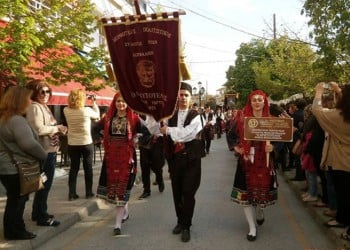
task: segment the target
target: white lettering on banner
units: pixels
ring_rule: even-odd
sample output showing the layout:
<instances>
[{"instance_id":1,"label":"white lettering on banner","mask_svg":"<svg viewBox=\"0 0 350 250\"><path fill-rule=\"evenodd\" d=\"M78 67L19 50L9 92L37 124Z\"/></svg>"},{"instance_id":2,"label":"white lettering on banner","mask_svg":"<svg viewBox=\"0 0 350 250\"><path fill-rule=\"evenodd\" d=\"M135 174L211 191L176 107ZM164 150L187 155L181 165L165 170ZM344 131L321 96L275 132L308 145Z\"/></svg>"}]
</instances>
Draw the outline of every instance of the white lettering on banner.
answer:
<instances>
[{"instance_id":1,"label":"white lettering on banner","mask_svg":"<svg viewBox=\"0 0 350 250\"><path fill-rule=\"evenodd\" d=\"M113 42L117 42L120 39L127 36L135 35L137 33L136 30L137 29L134 29L130 30L124 31L120 33L119 33L114 37L112 38Z\"/></svg>"},{"instance_id":2,"label":"white lettering on banner","mask_svg":"<svg viewBox=\"0 0 350 250\"><path fill-rule=\"evenodd\" d=\"M154 52L152 51L148 51L146 52L141 52L133 53L133 57L138 57L149 56L154 55Z\"/></svg>"},{"instance_id":3,"label":"white lettering on banner","mask_svg":"<svg viewBox=\"0 0 350 250\"><path fill-rule=\"evenodd\" d=\"M172 34L165 30L156 28L143 27L143 32L152 33L159 34L164 36L168 38L171 38L172 36Z\"/></svg>"},{"instance_id":4,"label":"white lettering on banner","mask_svg":"<svg viewBox=\"0 0 350 250\"><path fill-rule=\"evenodd\" d=\"M125 42L124 45L126 47L130 47L143 46L143 44L140 40L139 42Z\"/></svg>"}]
</instances>

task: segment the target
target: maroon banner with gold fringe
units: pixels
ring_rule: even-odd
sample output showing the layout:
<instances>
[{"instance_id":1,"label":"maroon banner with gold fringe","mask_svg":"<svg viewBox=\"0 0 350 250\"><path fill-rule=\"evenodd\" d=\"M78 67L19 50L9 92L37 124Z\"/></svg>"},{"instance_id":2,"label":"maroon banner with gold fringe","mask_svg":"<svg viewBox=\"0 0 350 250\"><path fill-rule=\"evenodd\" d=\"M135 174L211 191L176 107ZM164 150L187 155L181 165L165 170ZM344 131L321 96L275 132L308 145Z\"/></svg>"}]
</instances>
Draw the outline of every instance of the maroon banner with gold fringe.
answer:
<instances>
[{"instance_id":1,"label":"maroon banner with gold fringe","mask_svg":"<svg viewBox=\"0 0 350 250\"><path fill-rule=\"evenodd\" d=\"M173 18L165 18L159 19L155 16L150 20L131 20L131 17L126 16L119 19L110 18L111 22L102 19L112 63L120 91L128 106L137 112L151 115L158 121L171 116L172 115L176 105L180 79L179 72L179 21L178 16Z\"/></svg>"}]
</instances>

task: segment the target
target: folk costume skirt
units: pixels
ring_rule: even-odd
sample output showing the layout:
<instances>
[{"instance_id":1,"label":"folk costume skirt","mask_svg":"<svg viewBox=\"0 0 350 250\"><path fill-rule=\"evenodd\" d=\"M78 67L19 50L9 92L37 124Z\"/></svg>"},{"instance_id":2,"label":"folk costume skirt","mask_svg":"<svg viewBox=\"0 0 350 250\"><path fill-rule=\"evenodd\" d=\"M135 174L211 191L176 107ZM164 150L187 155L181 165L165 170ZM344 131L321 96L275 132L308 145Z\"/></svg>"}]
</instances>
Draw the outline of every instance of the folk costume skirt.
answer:
<instances>
[{"instance_id":1,"label":"folk costume skirt","mask_svg":"<svg viewBox=\"0 0 350 250\"><path fill-rule=\"evenodd\" d=\"M234 180L233 188L231 194L231 199L235 202L242 205L250 205L264 207L274 204L277 199L277 181L276 174L272 166L267 168L264 161L253 164L249 162L245 162L241 156L237 162L237 167L235 175Z\"/></svg>"},{"instance_id":2,"label":"folk costume skirt","mask_svg":"<svg viewBox=\"0 0 350 250\"><path fill-rule=\"evenodd\" d=\"M128 201L130 197L130 193L134 183L136 174L136 166L133 159L134 153L134 149L132 145L127 141L121 140L111 140L109 147L109 150L105 150L105 154L104 159L102 166L99 180L99 184L97 190L97 197L101 198L105 200L110 203L115 204L118 206L124 206Z\"/></svg>"}]
</instances>

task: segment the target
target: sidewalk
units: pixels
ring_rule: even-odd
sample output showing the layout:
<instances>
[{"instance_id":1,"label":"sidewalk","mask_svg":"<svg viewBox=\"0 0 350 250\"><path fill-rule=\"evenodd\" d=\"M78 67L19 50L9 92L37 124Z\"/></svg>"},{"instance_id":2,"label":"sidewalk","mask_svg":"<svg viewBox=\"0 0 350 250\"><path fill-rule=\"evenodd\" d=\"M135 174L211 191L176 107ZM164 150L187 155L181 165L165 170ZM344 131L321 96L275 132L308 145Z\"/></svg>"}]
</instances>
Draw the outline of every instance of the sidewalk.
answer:
<instances>
[{"instance_id":1,"label":"sidewalk","mask_svg":"<svg viewBox=\"0 0 350 250\"><path fill-rule=\"evenodd\" d=\"M3 216L6 200L6 196L2 186L0 189L0 249L11 249L22 250L35 249L45 242L54 237L84 218L90 215L99 209L106 208L106 204L102 201L96 198L89 199L85 199L85 189L84 172L81 166L78 176L77 185L77 192L80 198L74 201L68 201L68 174L69 168L56 168L55 178L49 195L48 206L48 212L53 215L62 223L57 227L47 227L37 226L36 223L31 221L31 208L34 195L30 194L30 199L26 204L24 216L25 223L28 230L38 235L34 240L14 241L6 241L3 237ZM101 161L97 161L93 166L94 178L94 189L96 189L98 181L101 165ZM135 196L141 192L136 189L141 188L142 184L135 187L133 194ZM131 199L137 199L132 196Z\"/></svg>"},{"instance_id":2,"label":"sidewalk","mask_svg":"<svg viewBox=\"0 0 350 250\"><path fill-rule=\"evenodd\" d=\"M32 240L20 241L7 241L3 238L2 225L3 215L6 198L4 192L0 190L0 249L15 249L20 250L35 249L42 244L65 230L84 218L90 215L99 209L107 208L105 203L98 199L85 199L84 175L82 168L80 169L77 184L77 192L80 198L74 201L68 201L68 168L57 168L53 185L49 195L48 208L49 206L49 213L53 214L62 223L57 227L38 227L36 223L31 221L31 210L33 195L30 196L30 200L26 204L24 218L28 230L37 234L36 238ZM306 209L310 214L310 219L314 219L324 230L325 234L341 249L350 249L350 243L341 239L340 234L345 230L338 228L327 228L322 224L330 219L322 214L325 208L315 208L312 203L303 203L300 197L303 192L301 189L306 185L305 181L290 181L289 179L294 177L295 171L282 172L281 170L278 170L279 178L285 178L289 185ZM100 170L101 162L97 162L94 166L94 186L96 189ZM131 200L136 199L138 195L142 192L142 185L140 184L135 186L132 193Z\"/></svg>"},{"instance_id":3,"label":"sidewalk","mask_svg":"<svg viewBox=\"0 0 350 250\"><path fill-rule=\"evenodd\" d=\"M323 224L331 219L331 218L324 215L322 212L328 208L320 208L312 206L317 202L302 202L301 194L305 192L301 190L307 186L306 181L291 181L290 179L295 176L295 170L294 170L284 172L280 170L277 170L280 175L283 176L288 183L290 188L292 189L297 197L304 206L309 213L311 217L310 219L314 219L318 223L325 233L330 239L332 241L339 247L344 247L338 249L350 249L350 242L344 240L340 238L340 234L346 230L342 228L329 228L323 225Z\"/></svg>"}]
</instances>

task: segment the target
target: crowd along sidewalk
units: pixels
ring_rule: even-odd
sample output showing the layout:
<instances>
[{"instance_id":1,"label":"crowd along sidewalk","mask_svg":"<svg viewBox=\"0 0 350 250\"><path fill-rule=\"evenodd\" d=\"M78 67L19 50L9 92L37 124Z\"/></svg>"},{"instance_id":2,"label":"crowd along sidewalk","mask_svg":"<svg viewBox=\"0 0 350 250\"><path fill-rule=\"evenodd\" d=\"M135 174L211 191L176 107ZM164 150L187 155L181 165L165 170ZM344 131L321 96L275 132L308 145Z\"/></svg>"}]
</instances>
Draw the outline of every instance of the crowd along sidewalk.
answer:
<instances>
[{"instance_id":1,"label":"crowd along sidewalk","mask_svg":"<svg viewBox=\"0 0 350 250\"><path fill-rule=\"evenodd\" d=\"M324 230L325 234L332 241L339 247L339 250L344 249L350 249L350 242L342 239L339 235L347 229L341 228L330 228L325 226L324 223L325 223L332 219L332 218L325 215L322 213L328 208L324 207L318 207L314 205L318 202L303 202L301 196L305 192L304 190L307 184L306 181L291 181L295 176L295 170L293 169L289 171L284 171L278 170L281 175L288 182L289 186L294 192L309 213L311 217L310 219L314 219L320 226ZM321 188L319 185L319 191Z\"/></svg>"},{"instance_id":2,"label":"crowd along sidewalk","mask_svg":"<svg viewBox=\"0 0 350 250\"><path fill-rule=\"evenodd\" d=\"M32 193L29 200L26 204L24 216L25 223L28 231L33 232L38 236L32 240L12 241L6 241L3 236L3 217L6 200L6 194L2 186L0 190L0 249L11 249L22 250L35 249L45 242L59 234L79 221L90 215L99 209L107 208L106 204L103 201L96 198L85 199L85 188L84 173L81 167L78 175L77 186L77 192L80 198L74 201L68 201L68 174L69 168L56 168L54 183L49 194L48 205L48 212L54 215L56 219L62 223L58 226L54 227L37 226L36 223L31 221L31 213L32 203L34 195ZM94 187L97 187L98 180L101 166L101 162L97 162L94 166ZM138 193L136 190L134 193Z\"/></svg>"}]
</instances>

